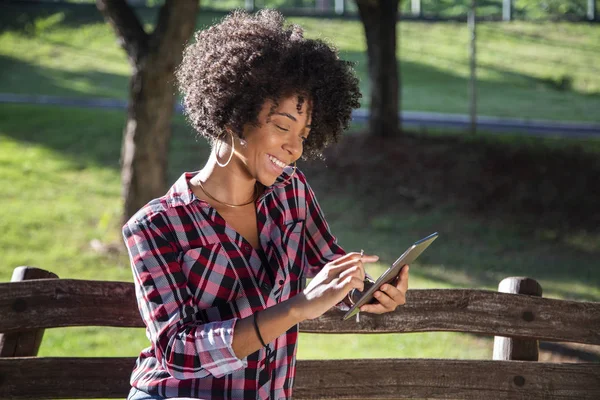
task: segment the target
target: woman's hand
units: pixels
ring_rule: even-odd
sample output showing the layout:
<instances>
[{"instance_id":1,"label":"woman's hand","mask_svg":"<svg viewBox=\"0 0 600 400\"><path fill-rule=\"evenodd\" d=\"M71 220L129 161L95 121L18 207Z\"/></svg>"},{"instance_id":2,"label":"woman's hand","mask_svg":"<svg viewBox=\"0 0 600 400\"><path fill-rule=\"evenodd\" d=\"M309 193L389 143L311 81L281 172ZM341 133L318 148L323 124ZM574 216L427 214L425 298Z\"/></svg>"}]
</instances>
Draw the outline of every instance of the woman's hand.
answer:
<instances>
[{"instance_id":1,"label":"woman's hand","mask_svg":"<svg viewBox=\"0 0 600 400\"><path fill-rule=\"evenodd\" d=\"M377 314L381 314L394 311L399 306L404 305L406 301L405 296L408 288L409 270L409 266L405 264L398 276L397 282L395 286L391 284L383 284L380 289L374 293L374 297L378 300L378 304L371 304L363 305L360 309L361 312L365 312Z\"/></svg>"},{"instance_id":2,"label":"woman's hand","mask_svg":"<svg viewBox=\"0 0 600 400\"><path fill-rule=\"evenodd\" d=\"M364 287L364 281L365 275L364 264L376 262L380 257L373 255L361 255L361 253L353 252L345 255L325 265L321 271L313 278L302 294L298 295L296 301L298 302L296 310L300 313L300 320L317 318L344 299L350 290L356 288L362 291Z\"/></svg>"}]
</instances>

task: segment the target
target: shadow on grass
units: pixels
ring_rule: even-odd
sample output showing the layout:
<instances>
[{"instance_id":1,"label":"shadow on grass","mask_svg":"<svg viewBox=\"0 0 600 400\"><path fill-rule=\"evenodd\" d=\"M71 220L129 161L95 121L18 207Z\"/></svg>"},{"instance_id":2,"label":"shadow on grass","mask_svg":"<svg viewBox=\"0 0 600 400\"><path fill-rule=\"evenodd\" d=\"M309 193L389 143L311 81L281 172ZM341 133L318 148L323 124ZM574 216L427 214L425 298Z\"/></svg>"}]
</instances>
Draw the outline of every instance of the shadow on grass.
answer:
<instances>
[{"instance_id":1,"label":"shadow on grass","mask_svg":"<svg viewBox=\"0 0 600 400\"><path fill-rule=\"evenodd\" d=\"M440 231L440 237L430 251L423 254L410 274L428 281L435 287L452 286L495 289L499 281L508 276L530 276L538 280L551 296L600 301L600 272L597 267L598 241L588 250L566 242L559 238L548 239L540 234L541 225L531 227L529 221L541 215L529 215L524 210L513 210L512 214L503 214L494 207L472 210L464 197L456 195L457 191L467 197L480 198L475 187L496 175L499 183L504 182L508 175L518 177L521 171L504 166L498 170L482 170L479 158L493 162L506 151L506 146L498 145L498 153L481 153L455 138L455 146L449 138L423 136L421 141L393 142L387 146L390 150L403 150L406 154L383 152L377 144L358 141L360 134L346 136L336 149L329 152L327 162L312 162L301 165L319 198L334 232L348 251L363 249L381 256L381 263L391 263L411 242L434 231ZM57 152L72 160L78 170L98 164L118 171L124 112L42 106L6 105L0 109L0 133L21 142L41 145ZM191 130L182 118L176 118L173 123L168 182L173 182L183 172L201 168L208 154L208 147L204 141L196 141ZM588 165L583 161L572 165L568 172L577 174ZM537 168L547 168L549 162L568 165L557 158L558 152ZM527 180L513 183L535 195L535 187L527 189ZM435 202L419 202L421 194L429 195ZM409 187L415 197L409 197L399 189Z\"/></svg>"},{"instance_id":2,"label":"shadow on grass","mask_svg":"<svg viewBox=\"0 0 600 400\"><path fill-rule=\"evenodd\" d=\"M573 77L568 74L562 74L556 77L540 77L522 74L495 66L493 63L478 61L477 66L478 71L490 71L496 74L499 78L493 81L479 80L485 86L479 86L479 90L490 93L495 93L498 88L499 82L511 82L512 85L529 88L534 90L543 85L545 88L559 92L572 92L582 96L597 96L598 93L579 92L573 88ZM469 62L467 59L461 60L455 58L440 56L439 54L425 51L421 47L411 48L405 45L403 52L429 56L460 69L464 69L468 68ZM593 73L600 73L595 67L590 65L584 66L574 64L570 64L564 60L552 63L563 68L575 69L584 68ZM402 60L401 67L410 71L406 74L408 80L414 73L411 71L421 71L423 65ZM493 48L488 48L489 51L502 54L504 59L516 63L520 61L520 55L511 53ZM455 76L456 83L462 86L466 85L466 79L461 77ZM528 57L528 60L536 59L540 64L548 61L541 57ZM450 80L443 79L444 84L448 84Z\"/></svg>"},{"instance_id":3,"label":"shadow on grass","mask_svg":"<svg viewBox=\"0 0 600 400\"><path fill-rule=\"evenodd\" d=\"M561 51L569 50L574 48L595 54L600 50L600 46L589 45L589 44L574 43L570 41L558 38L558 41L553 40L551 41L539 35L528 32L525 30L516 28L508 29L493 29L494 24L484 24L478 28L481 34L504 38L509 38L517 42L521 42L524 38L533 43L554 47ZM588 22L581 22L581 24L591 24Z\"/></svg>"},{"instance_id":4,"label":"shadow on grass","mask_svg":"<svg viewBox=\"0 0 600 400\"><path fill-rule=\"evenodd\" d=\"M62 13L60 24L66 27L77 28L89 24L104 23L103 17L96 7L95 3L82 4L61 2L55 3L46 2L21 4L14 2L3 2L0 6L2 13L0 13L0 32L7 31L15 31L23 33L27 35L36 35L36 25L38 20L50 17L58 13ZM145 21L151 21L157 14L157 9L147 8L136 8L136 14Z\"/></svg>"},{"instance_id":5,"label":"shadow on grass","mask_svg":"<svg viewBox=\"0 0 600 400\"><path fill-rule=\"evenodd\" d=\"M596 152L587 153L578 146L554 148L539 141L523 143L497 143L483 138L466 140L460 137L437 137L405 133L406 137L382 142L361 134L347 136L338 146L327 153L327 163L302 166L323 202L328 218L348 250L366 249L381 256L382 262L390 264L412 242L436 230L441 236L411 272L422 279L452 286L496 289L499 282L507 276L529 276L540 281L549 296L594 301L600 301L600 271L597 267L600 253L600 214L595 204L600 204L600 193L594 190L596 177L600 175L600 165Z\"/></svg>"},{"instance_id":6,"label":"shadow on grass","mask_svg":"<svg viewBox=\"0 0 600 400\"><path fill-rule=\"evenodd\" d=\"M6 93L61 96L66 97L93 97L126 98L129 78L122 75L106 73L93 70L82 72L70 71L60 68L41 67L37 65L13 58L0 55L0 91Z\"/></svg>"},{"instance_id":7,"label":"shadow on grass","mask_svg":"<svg viewBox=\"0 0 600 400\"><path fill-rule=\"evenodd\" d=\"M122 136L126 115L125 110L103 110L56 106L30 105L18 105L4 105L0 110L0 133L19 141L43 146L64 155L82 168L88 165L98 165L118 170L120 166L119 161ZM172 120L172 139L170 143L169 171L169 181L174 181L183 170L193 170L201 167L208 155L209 147L202 139L196 140L194 132L181 115Z\"/></svg>"},{"instance_id":8,"label":"shadow on grass","mask_svg":"<svg viewBox=\"0 0 600 400\"><path fill-rule=\"evenodd\" d=\"M573 89L573 77L567 74L556 77L542 78L497 68L492 65L479 65L483 69L493 71L497 78L478 81L479 111L482 115L508 116L534 118L588 120L598 113L594 111L600 107L600 96L579 93ZM2 91L21 93L35 91L40 94L85 95L126 98L127 76L93 73L72 73L50 68L33 71L31 65L20 65L20 61L4 59L0 64L1 69L12 73L10 79L4 77L0 83ZM404 95L402 101L404 110L412 110L463 113L468 111L467 79L459 75L423 64L402 60L401 65ZM61 16L55 23L57 27L77 29L90 24L104 23L102 16L93 4L82 4L46 3L26 6L16 3L3 4L0 22L4 30L15 30L38 37L41 42L53 45L57 51L77 52L78 48L67 43L53 42L44 35L44 25L49 23L45 18L57 15ZM356 67L364 94L363 107L369 103L368 95L369 91L366 55L361 52L343 52L343 57L359 63ZM197 27L205 27L225 14L201 10L198 16ZM157 8L140 7L135 10L145 24L152 24L156 17ZM457 61L436 53L436 58L449 65L466 66L467 60ZM82 57L94 57L100 59L106 56L100 49L97 54L88 55L81 51ZM410 45L402 51L422 52L424 49L411 49ZM42 20L41 27L37 27L37 20ZM426 40L440 40L438 36ZM407 44L418 42L409 40ZM560 41L556 47L564 45Z\"/></svg>"},{"instance_id":9,"label":"shadow on grass","mask_svg":"<svg viewBox=\"0 0 600 400\"><path fill-rule=\"evenodd\" d=\"M568 228L595 230L600 226L600 212L595 205L600 204L600 195L595 183L600 173L600 161L597 155L600 145L599 141L549 141L517 136L500 138L483 135L474 136L413 134L409 133L393 138L374 138L366 134L348 136L344 142L328 152L330 170L348 172L336 177L339 182L353 184L364 194L385 187L397 197L407 196L429 201L444 199L444 203L462 203L466 210L505 216L525 214L533 218L520 221L524 227L534 222L549 229Z\"/></svg>"},{"instance_id":10,"label":"shadow on grass","mask_svg":"<svg viewBox=\"0 0 600 400\"><path fill-rule=\"evenodd\" d=\"M103 16L97 8L95 3L72 3L60 2L54 3L46 2L21 4L17 2L2 2L0 6L0 33L6 31L14 31L33 36L37 34L37 21L56 15L60 13L60 26L72 28L79 28L85 25L92 24L105 23ZM148 7L143 6L132 8L143 24L154 24L158 15L159 7ZM221 18L227 12L212 11L208 12L201 9L197 23L198 28L204 27L212 23L214 19Z\"/></svg>"},{"instance_id":11,"label":"shadow on grass","mask_svg":"<svg viewBox=\"0 0 600 400\"><path fill-rule=\"evenodd\" d=\"M600 273L597 268L598 244L590 251L565 242L563 236L576 229L593 230L600 226L600 218L597 209L600 199L596 187L600 169L597 153L590 153L577 146L546 147L539 140L516 145L500 141L424 135L414 135L386 141L362 140L360 135L349 136L329 154L328 168L318 163L307 165L306 170L342 243L349 250L364 248L381 255L384 262L392 262L407 245L433 231L442 233L435 252L425 253L420 260L425 267L414 272L425 279L456 286L495 288L502 278L512 275L527 275L552 283L552 293L591 300L599 298L585 287L600 287ZM113 111L52 107L4 105L0 111L2 133L19 141L40 144L73 159L83 169L90 163L118 169L122 130L125 119L124 111ZM125 93L126 77L94 72L81 74L39 67L4 57L0 61L3 71L2 80L17 79L40 82L39 90L48 94L79 95L88 93L67 83L84 79L92 88L91 93ZM415 63L403 62L403 68L412 79L407 85L445 86L439 93L421 93L445 104L466 104L466 79L435 68ZM201 168L208 151L204 142L194 142L192 131L180 116L173 121L169 176L171 183L185 170ZM89 16L89 10L81 15L65 16L66 25L101 21L101 15ZM507 84L489 81L481 84L487 93L501 93ZM544 109L544 101L532 90L529 101ZM364 60L363 53L345 53L350 60ZM366 77L366 62L358 66L359 74ZM570 290L568 284L584 286L575 292Z\"/></svg>"}]
</instances>

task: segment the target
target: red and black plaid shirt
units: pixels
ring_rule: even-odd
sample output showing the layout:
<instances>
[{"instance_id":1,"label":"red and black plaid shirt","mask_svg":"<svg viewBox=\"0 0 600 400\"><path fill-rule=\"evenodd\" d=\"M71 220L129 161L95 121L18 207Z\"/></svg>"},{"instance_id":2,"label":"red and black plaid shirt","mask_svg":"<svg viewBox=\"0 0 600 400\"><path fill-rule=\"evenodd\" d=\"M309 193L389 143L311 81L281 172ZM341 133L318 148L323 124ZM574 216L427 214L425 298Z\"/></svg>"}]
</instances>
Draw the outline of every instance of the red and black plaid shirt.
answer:
<instances>
[{"instance_id":1,"label":"red and black plaid shirt","mask_svg":"<svg viewBox=\"0 0 600 400\"><path fill-rule=\"evenodd\" d=\"M132 217L123 230L134 276L139 309L146 326L151 346L141 352L131 377L131 385L150 394L166 397L189 397L205 399L291 399L295 373L298 326L292 328L269 344L273 350L271 358L271 374L265 373L265 348L242 359L237 358L232 349L232 340L237 320L288 299L303 290L305 279L312 277L327 263L345 254L331 233L313 192L299 170L288 183L290 170L286 168L275 184L267 189L256 202L260 246L268 263L264 264L254 248L224 220L208 203L197 198L189 188L188 181L195 173L184 173L163 197L153 200Z\"/></svg>"}]
</instances>

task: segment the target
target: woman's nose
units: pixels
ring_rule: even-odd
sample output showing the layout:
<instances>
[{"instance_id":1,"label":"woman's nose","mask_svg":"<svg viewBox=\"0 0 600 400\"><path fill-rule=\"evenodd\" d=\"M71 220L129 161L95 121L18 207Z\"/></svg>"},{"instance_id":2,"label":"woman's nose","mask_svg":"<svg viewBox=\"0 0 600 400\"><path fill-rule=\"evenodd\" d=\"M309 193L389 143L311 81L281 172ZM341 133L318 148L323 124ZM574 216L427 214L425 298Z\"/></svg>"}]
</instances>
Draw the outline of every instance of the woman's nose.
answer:
<instances>
[{"instance_id":1,"label":"woman's nose","mask_svg":"<svg viewBox=\"0 0 600 400\"><path fill-rule=\"evenodd\" d=\"M289 135L284 144L284 149L289 152L292 156L294 160L299 159L302 154L303 147L302 140L299 136L295 135Z\"/></svg>"}]
</instances>

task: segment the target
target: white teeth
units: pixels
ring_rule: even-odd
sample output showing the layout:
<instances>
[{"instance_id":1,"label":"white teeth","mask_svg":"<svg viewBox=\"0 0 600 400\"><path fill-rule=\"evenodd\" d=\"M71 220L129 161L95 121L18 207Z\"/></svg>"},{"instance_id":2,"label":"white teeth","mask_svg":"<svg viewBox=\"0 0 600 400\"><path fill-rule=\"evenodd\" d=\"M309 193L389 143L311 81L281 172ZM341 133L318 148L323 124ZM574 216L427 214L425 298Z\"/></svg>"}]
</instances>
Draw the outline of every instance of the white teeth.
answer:
<instances>
[{"instance_id":1,"label":"white teeth","mask_svg":"<svg viewBox=\"0 0 600 400\"><path fill-rule=\"evenodd\" d=\"M271 161L278 166L282 168L285 168L286 166L287 165L278 159L270 155L268 156Z\"/></svg>"}]
</instances>

